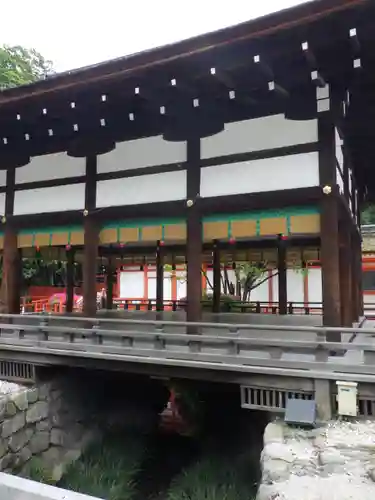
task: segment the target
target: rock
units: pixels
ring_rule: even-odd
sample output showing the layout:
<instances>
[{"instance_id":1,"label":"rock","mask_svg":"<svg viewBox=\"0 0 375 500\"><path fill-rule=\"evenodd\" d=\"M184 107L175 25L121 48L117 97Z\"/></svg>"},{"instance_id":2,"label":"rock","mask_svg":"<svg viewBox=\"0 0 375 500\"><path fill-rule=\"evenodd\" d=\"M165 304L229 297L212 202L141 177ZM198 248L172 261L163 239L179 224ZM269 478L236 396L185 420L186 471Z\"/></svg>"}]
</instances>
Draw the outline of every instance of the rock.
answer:
<instances>
[{"instance_id":1,"label":"rock","mask_svg":"<svg viewBox=\"0 0 375 500\"><path fill-rule=\"evenodd\" d=\"M323 451L320 453L319 458L320 463L324 466L327 465L336 465L345 464L346 461L344 456L337 450L332 448Z\"/></svg>"},{"instance_id":2,"label":"rock","mask_svg":"<svg viewBox=\"0 0 375 500\"><path fill-rule=\"evenodd\" d=\"M264 434L263 441L265 447L267 444L276 443L282 443L284 440L283 424L280 422L272 422L267 425L265 429Z\"/></svg>"},{"instance_id":3,"label":"rock","mask_svg":"<svg viewBox=\"0 0 375 500\"><path fill-rule=\"evenodd\" d=\"M7 454L0 459L0 471L3 471L9 467L13 467L12 466L14 462L14 455L12 454Z\"/></svg>"},{"instance_id":4,"label":"rock","mask_svg":"<svg viewBox=\"0 0 375 500\"><path fill-rule=\"evenodd\" d=\"M370 478L374 483L375 481L375 468L373 468L369 470L368 474Z\"/></svg>"},{"instance_id":5,"label":"rock","mask_svg":"<svg viewBox=\"0 0 375 500\"><path fill-rule=\"evenodd\" d=\"M6 400L4 399L0 399L0 422L4 422L3 421L5 417L6 409Z\"/></svg>"},{"instance_id":6,"label":"rock","mask_svg":"<svg viewBox=\"0 0 375 500\"><path fill-rule=\"evenodd\" d=\"M34 404L30 406L26 413L26 422L28 423L32 423L40 421L48 417L49 410L48 405L48 403L44 401L39 401Z\"/></svg>"},{"instance_id":7,"label":"rock","mask_svg":"<svg viewBox=\"0 0 375 500\"><path fill-rule=\"evenodd\" d=\"M50 433L45 431L42 431L35 434L34 435L31 439L29 445L30 450L32 454L37 454L47 450L49 448L50 442Z\"/></svg>"},{"instance_id":8,"label":"rock","mask_svg":"<svg viewBox=\"0 0 375 500\"><path fill-rule=\"evenodd\" d=\"M290 472L291 468L291 464L285 461L278 459L273 460L267 460L263 462L262 467L262 482L266 484L271 484L275 482L279 482L279 481L288 479Z\"/></svg>"},{"instance_id":9,"label":"rock","mask_svg":"<svg viewBox=\"0 0 375 500\"><path fill-rule=\"evenodd\" d=\"M12 400L14 403L17 409L23 411L27 409L29 404L28 402L27 393L28 392L24 391L13 395Z\"/></svg>"},{"instance_id":10,"label":"rock","mask_svg":"<svg viewBox=\"0 0 375 500\"><path fill-rule=\"evenodd\" d=\"M37 387L35 387L30 389L29 389L26 394L27 394L28 403L31 404L35 403L38 399L39 395L39 391Z\"/></svg>"},{"instance_id":11,"label":"rock","mask_svg":"<svg viewBox=\"0 0 375 500\"><path fill-rule=\"evenodd\" d=\"M50 431L52 428L52 423L47 419L45 419L35 424L35 428L37 432L40 431Z\"/></svg>"},{"instance_id":12,"label":"rock","mask_svg":"<svg viewBox=\"0 0 375 500\"><path fill-rule=\"evenodd\" d=\"M11 436L8 442L9 448L12 452L17 452L27 444L30 440L33 434L33 430L31 429L21 429L21 430Z\"/></svg>"},{"instance_id":13,"label":"rock","mask_svg":"<svg viewBox=\"0 0 375 500\"><path fill-rule=\"evenodd\" d=\"M12 417L16 415L17 411L17 409L13 401L9 400L7 400L5 404L5 417Z\"/></svg>"},{"instance_id":14,"label":"rock","mask_svg":"<svg viewBox=\"0 0 375 500\"><path fill-rule=\"evenodd\" d=\"M51 466L53 466L59 463L61 459L62 453L62 449L58 447L52 447L45 451L41 454L41 458L43 462L50 465Z\"/></svg>"},{"instance_id":15,"label":"rock","mask_svg":"<svg viewBox=\"0 0 375 500\"><path fill-rule=\"evenodd\" d=\"M19 413L12 418L9 419L4 421L2 425L2 438L7 438L13 434L17 432L24 427L26 423L25 414L24 412L20 413Z\"/></svg>"},{"instance_id":16,"label":"rock","mask_svg":"<svg viewBox=\"0 0 375 500\"><path fill-rule=\"evenodd\" d=\"M15 457L14 462L14 467L20 467L24 465L27 461L29 461L32 456L32 454L29 448L28 447L24 447Z\"/></svg>"},{"instance_id":17,"label":"rock","mask_svg":"<svg viewBox=\"0 0 375 500\"><path fill-rule=\"evenodd\" d=\"M39 387L39 400L44 401L48 400L50 397L51 388L49 383L48 385L47 383L40 386Z\"/></svg>"},{"instance_id":18,"label":"rock","mask_svg":"<svg viewBox=\"0 0 375 500\"><path fill-rule=\"evenodd\" d=\"M7 452L8 451L8 447L7 443L4 439L0 439L0 458L4 456Z\"/></svg>"},{"instance_id":19,"label":"rock","mask_svg":"<svg viewBox=\"0 0 375 500\"><path fill-rule=\"evenodd\" d=\"M262 461L271 460L279 460L284 461L288 463L292 463L294 461L294 457L291 449L288 445L280 443L271 443L264 447L262 454Z\"/></svg>"},{"instance_id":20,"label":"rock","mask_svg":"<svg viewBox=\"0 0 375 500\"><path fill-rule=\"evenodd\" d=\"M65 437L65 433L60 429L52 429L50 437L50 441L52 445L61 446L63 446Z\"/></svg>"}]
</instances>

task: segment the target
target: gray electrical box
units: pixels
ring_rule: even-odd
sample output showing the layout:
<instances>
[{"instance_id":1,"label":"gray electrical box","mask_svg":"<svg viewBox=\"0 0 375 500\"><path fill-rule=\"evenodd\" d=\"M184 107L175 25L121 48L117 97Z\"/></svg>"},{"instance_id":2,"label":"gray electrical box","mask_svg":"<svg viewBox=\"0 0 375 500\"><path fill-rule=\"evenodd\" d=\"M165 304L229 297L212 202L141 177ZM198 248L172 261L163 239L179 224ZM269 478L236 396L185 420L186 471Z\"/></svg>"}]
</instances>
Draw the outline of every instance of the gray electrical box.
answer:
<instances>
[{"instance_id":1,"label":"gray electrical box","mask_svg":"<svg viewBox=\"0 0 375 500\"><path fill-rule=\"evenodd\" d=\"M296 425L306 427L315 427L316 423L316 404L315 400L306 400L291 398L289 398L286 403L286 408L284 420L286 424L292 425Z\"/></svg>"}]
</instances>

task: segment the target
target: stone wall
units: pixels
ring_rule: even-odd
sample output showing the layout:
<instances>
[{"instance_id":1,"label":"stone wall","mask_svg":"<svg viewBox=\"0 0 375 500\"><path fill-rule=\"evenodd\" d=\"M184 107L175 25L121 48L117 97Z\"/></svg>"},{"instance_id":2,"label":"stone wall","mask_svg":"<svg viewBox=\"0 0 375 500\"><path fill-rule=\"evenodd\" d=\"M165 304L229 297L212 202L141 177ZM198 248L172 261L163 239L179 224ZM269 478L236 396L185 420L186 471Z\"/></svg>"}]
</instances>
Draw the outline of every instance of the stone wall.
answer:
<instances>
[{"instance_id":1,"label":"stone wall","mask_svg":"<svg viewBox=\"0 0 375 500\"><path fill-rule=\"evenodd\" d=\"M288 427L282 421L275 421L266 427L264 435L264 446L261 458L262 478L258 493L257 500L341 500L345 498L355 500L373 500L375 496L375 422L353 422L335 421L313 430L305 430Z\"/></svg>"},{"instance_id":2,"label":"stone wall","mask_svg":"<svg viewBox=\"0 0 375 500\"><path fill-rule=\"evenodd\" d=\"M47 467L57 481L62 472L62 465L72 461L78 458L83 448L94 436L94 429L90 422L84 403L73 391L73 395L66 390L67 381L60 379L31 388L24 388L20 387L18 391L4 396L0 400L0 419L1 427L0 450L0 471L20 473L26 476L30 474L33 467Z\"/></svg>"}]
</instances>

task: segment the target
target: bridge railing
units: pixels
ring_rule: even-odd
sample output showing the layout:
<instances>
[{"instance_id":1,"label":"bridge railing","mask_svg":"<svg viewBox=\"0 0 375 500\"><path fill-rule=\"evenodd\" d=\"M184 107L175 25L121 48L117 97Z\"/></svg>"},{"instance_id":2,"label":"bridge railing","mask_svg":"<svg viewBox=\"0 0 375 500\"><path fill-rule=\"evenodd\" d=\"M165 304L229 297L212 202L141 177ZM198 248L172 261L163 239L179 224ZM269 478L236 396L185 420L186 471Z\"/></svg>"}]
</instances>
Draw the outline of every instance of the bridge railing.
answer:
<instances>
[{"instance_id":1,"label":"bridge railing","mask_svg":"<svg viewBox=\"0 0 375 500\"><path fill-rule=\"evenodd\" d=\"M0 351L25 352L25 359L34 355L54 355L59 357L103 359L131 363L142 363L207 369L279 374L304 377L366 381L375 381L375 353L374 328L334 328L307 326L216 323L190 323L182 321L148 321L137 319L85 318L77 316L46 315L39 316L0 315ZM329 341L331 333L340 334L342 342ZM56 362L50 359L47 364ZM353 357L352 352L358 353Z\"/></svg>"}]
</instances>

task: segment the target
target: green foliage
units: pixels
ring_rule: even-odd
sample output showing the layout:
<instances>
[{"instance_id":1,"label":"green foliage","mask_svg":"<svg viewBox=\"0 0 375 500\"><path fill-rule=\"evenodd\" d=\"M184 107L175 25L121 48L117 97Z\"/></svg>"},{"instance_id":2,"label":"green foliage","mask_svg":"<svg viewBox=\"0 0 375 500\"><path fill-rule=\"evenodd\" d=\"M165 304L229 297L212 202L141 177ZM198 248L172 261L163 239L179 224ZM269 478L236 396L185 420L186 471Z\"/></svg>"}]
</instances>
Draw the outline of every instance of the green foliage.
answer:
<instances>
[{"instance_id":1,"label":"green foliage","mask_svg":"<svg viewBox=\"0 0 375 500\"><path fill-rule=\"evenodd\" d=\"M362 223L365 224L375 224L375 205L368 205L362 213Z\"/></svg>"},{"instance_id":2,"label":"green foliage","mask_svg":"<svg viewBox=\"0 0 375 500\"><path fill-rule=\"evenodd\" d=\"M65 476L59 484L60 487L93 496L110 500L127 500L132 498L136 487L134 479L140 468L141 461L145 451L145 439L142 435L124 433L120 434L114 430L100 442L88 448L80 460L69 467Z\"/></svg>"},{"instance_id":3,"label":"green foliage","mask_svg":"<svg viewBox=\"0 0 375 500\"><path fill-rule=\"evenodd\" d=\"M21 46L5 46L0 47L0 90L30 83L41 79L51 72L52 66L51 62L46 60L43 56L33 49L28 49Z\"/></svg>"},{"instance_id":4,"label":"green foliage","mask_svg":"<svg viewBox=\"0 0 375 500\"><path fill-rule=\"evenodd\" d=\"M255 495L256 486L250 478L254 465L247 454L242 454L237 456L231 457L214 452L204 455L201 459L192 466L184 470L172 483L166 496L166 500L250 500L253 493Z\"/></svg>"},{"instance_id":5,"label":"green foliage","mask_svg":"<svg viewBox=\"0 0 375 500\"><path fill-rule=\"evenodd\" d=\"M27 465L27 470L25 476L29 479L46 484L50 484L51 485L56 484L52 477L51 471L44 465L41 459L37 457L32 457Z\"/></svg>"}]
</instances>

